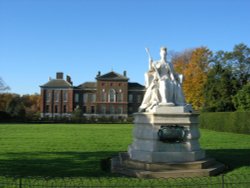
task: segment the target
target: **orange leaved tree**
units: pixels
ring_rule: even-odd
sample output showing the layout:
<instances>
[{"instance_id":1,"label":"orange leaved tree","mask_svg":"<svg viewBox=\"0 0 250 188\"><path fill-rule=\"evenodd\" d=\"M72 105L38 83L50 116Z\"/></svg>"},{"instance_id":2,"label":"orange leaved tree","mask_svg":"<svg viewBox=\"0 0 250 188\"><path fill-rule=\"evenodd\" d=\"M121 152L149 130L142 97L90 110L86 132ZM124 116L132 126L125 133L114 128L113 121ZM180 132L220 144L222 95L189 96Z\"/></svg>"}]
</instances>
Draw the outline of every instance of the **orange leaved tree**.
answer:
<instances>
[{"instance_id":1,"label":"orange leaved tree","mask_svg":"<svg viewBox=\"0 0 250 188\"><path fill-rule=\"evenodd\" d=\"M183 90L187 103L188 103L192 104L194 109L199 111L202 107L204 102L204 86L206 82L207 78L208 67L210 60L212 56L212 53L208 48L204 47L200 47L195 49L186 51L175 56L172 60L173 63L177 72L182 74L184 75Z\"/></svg>"}]
</instances>

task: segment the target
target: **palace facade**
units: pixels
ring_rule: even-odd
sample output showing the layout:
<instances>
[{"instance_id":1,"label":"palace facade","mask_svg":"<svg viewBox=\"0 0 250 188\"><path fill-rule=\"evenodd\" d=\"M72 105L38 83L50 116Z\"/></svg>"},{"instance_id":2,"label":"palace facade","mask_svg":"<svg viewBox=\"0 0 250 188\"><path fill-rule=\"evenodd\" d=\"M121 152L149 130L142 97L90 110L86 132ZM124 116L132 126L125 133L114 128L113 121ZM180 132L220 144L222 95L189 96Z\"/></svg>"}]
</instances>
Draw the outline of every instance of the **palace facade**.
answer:
<instances>
[{"instance_id":1,"label":"palace facade","mask_svg":"<svg viewBox=\"0 0 250 188\"><path fill-rule=\"evenodd\" d=\"M41 90L41 117L56 117L71 116L71 113L77 108L81 108L83 112L84 116L102 116L125 117L137 111L142 101L145 90L144 86L138 83L133 82L129 82L126 71L123 72L123 74L119 74L113 71L102 75L100 71L99 71L95 79L97 80L94 82L85 82L77 86L74 86L70 76L67 75L65 80L62 72L56 73L56 79L49 79L49 81L43 85L40 86Z\"/></svg>"}]
</instances>

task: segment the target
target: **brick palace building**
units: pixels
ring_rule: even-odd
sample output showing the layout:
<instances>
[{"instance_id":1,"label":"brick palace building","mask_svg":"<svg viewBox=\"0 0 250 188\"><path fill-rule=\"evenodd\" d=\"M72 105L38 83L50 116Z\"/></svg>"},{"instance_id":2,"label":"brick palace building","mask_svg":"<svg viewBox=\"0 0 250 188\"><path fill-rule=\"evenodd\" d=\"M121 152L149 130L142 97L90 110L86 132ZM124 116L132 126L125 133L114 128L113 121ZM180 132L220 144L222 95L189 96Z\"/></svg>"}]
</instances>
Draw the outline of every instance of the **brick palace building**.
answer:
<instances>
[{"instance_id":1,"label":"brick palace building","mask_svg":"<svg viewBox=\"0 0 250 188\"><path fill-rule=\"evenodd\" d=\"M65 80L62 72L56 73L56 79L49 79L49 81L43 85L40 86L41 90L41 117L57 117L70 116L73 111L77 108L81 108L83 112L84 116L102 116L125 117L137 111L142 101L145 90L144 86L134 82L129 82L129 78L127 76L125 70L122 75L112 71L106 74L101 75L101 72L99 71L96 77L96 82L85 82L77 86L74 86L70 76L67 75Z\"/></svg>"}]
</instances>

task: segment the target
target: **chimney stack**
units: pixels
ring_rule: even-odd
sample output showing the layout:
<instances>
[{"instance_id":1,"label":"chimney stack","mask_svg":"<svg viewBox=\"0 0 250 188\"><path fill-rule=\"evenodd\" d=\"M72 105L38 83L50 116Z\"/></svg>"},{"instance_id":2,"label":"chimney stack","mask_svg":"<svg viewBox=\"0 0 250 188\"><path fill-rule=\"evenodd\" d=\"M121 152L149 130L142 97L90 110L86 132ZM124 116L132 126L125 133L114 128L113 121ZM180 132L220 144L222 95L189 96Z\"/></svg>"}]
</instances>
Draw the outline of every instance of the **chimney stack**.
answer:
<instances>
[{"instance_id":1,"label":"chimney stack","mask_svg":"<svg viewBox=\"0 0 250 188\"><path fill-rule=\"evenodd\" d=\"M63 79L63 72L57 72L56 75L56 79Z\"/></svg>"},{"instance_id":2,"label":"chimney stack","mask_svg":"<svg viewBox=\"0 0 250 188\"><path fill-rule=\"evenodd\" d=\"M124 77L127 77L127 71L124 71L123 74Z\"/></svg>"},{"instance_id":3,"label":"chimney stack","mask_svg":"<svg viewBox=\"0 0 250 188\"><path fill-rule=\"evenodd\" d=\"M73 85L73 81L72 83L71 78L69 75L66 75L66 81L70 83L72 85Z\"/></svg>"}]
</instances>

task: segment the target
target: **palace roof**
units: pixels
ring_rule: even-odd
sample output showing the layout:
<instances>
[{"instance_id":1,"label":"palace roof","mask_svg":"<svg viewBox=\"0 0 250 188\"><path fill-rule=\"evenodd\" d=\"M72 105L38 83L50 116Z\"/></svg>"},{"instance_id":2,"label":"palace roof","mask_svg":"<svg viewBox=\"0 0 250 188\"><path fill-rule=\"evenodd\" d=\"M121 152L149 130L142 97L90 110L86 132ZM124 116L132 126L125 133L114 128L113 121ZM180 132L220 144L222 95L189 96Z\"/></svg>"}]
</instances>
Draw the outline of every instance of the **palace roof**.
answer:
<instances>
[{"instance_id":1,"label":"palace roof","mask_svg":"<svg viewBox=\"0 0 250 188\"><path fill-rule=\"evenodd\" d=\"M123 75L117 73L113 71L112 71L108 73L103 75L97 75L96 79L98 80L113 81L128 81L129 79L129 78Z\"/></svg>"},{"instance_id":2,"label":"palace roof","mask_svg":"<svg viewBox=\"0 0 250 188\"><path fill-rule=\"evenodd\" d=\"M40 87L45 88L65 88L74 87L70 84L72 83L67 82L66 80L60 79L52 79L50 80L46 83L45 84L40 86Z\"/></svg>"}]
</instances>

